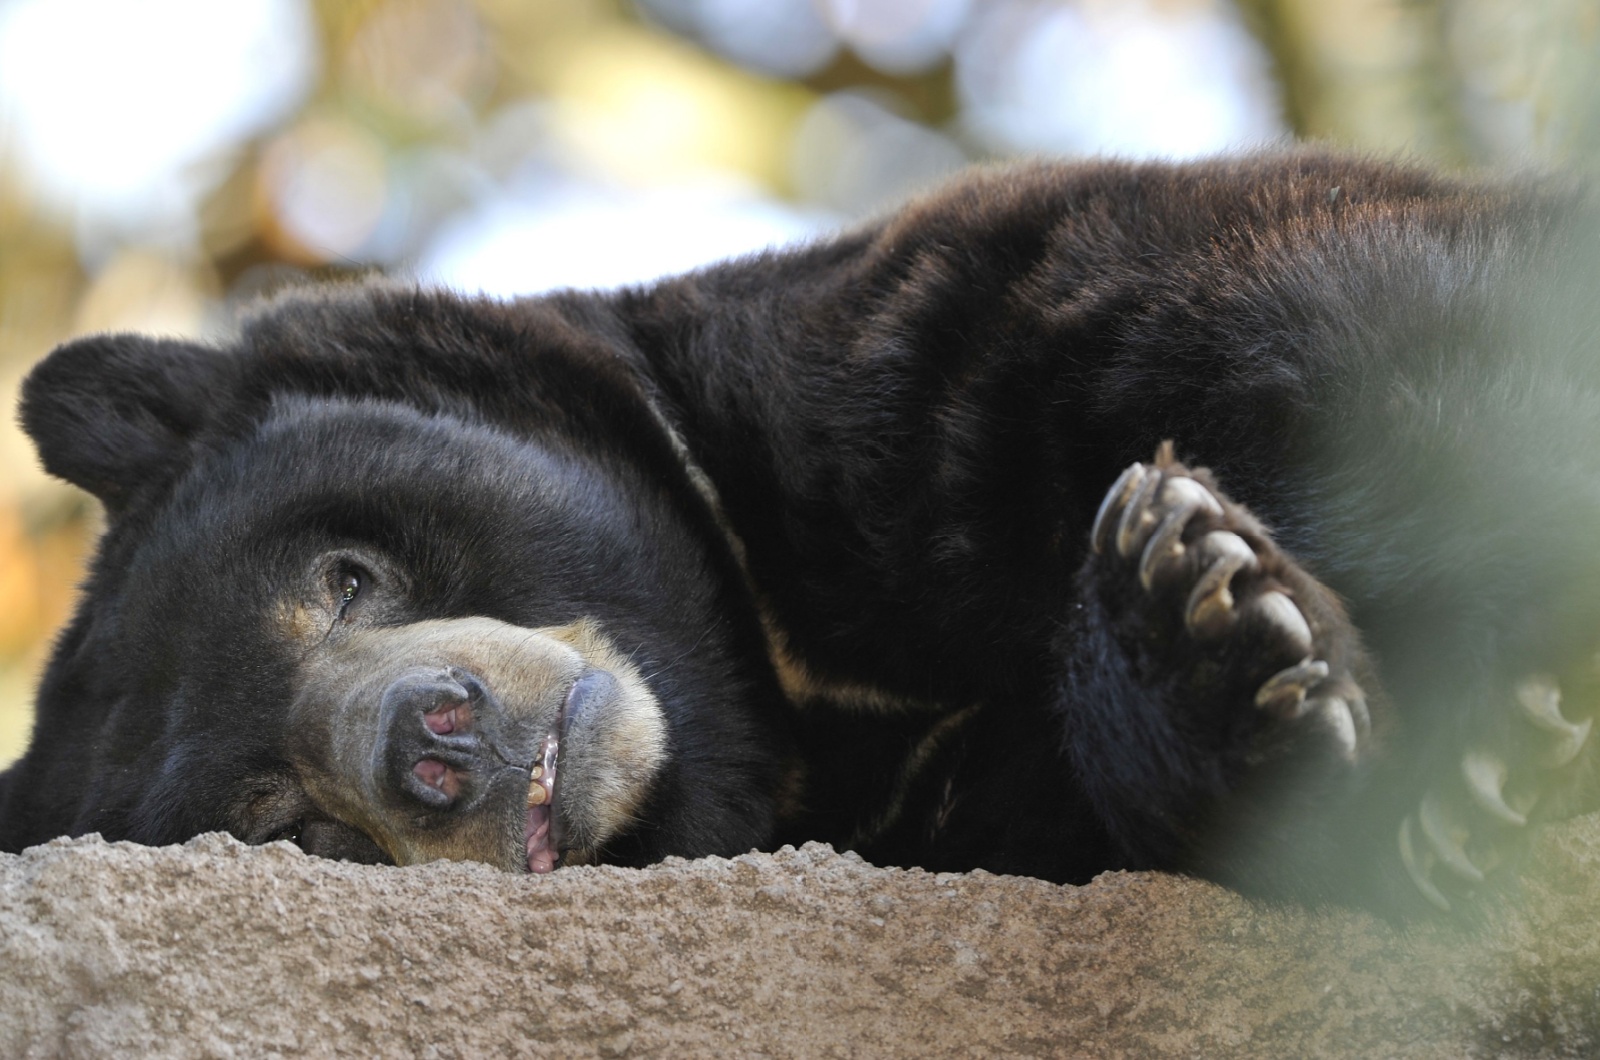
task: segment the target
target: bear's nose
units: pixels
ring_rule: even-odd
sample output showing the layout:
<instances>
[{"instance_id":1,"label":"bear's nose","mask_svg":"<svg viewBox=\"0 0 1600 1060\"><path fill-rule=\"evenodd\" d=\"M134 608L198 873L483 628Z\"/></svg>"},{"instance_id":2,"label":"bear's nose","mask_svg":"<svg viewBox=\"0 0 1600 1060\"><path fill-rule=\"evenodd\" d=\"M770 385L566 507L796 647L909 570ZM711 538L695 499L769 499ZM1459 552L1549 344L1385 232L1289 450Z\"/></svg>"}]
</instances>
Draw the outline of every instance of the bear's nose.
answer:
<instances>
[{"instance_id":1,"label":"bear's nose","mask_svg":"<svg viewBox=\"0 0 1600 1060\"><path fill-rule=\"evenodd\" d=\"M475 800L477 782L500 763L484 731L503 712L481 678L457 666L412 670L395 679L382 693L379 716L381 730L376 764L382 789L436 812L472 805Z\"/></svg>"}]
</instances>

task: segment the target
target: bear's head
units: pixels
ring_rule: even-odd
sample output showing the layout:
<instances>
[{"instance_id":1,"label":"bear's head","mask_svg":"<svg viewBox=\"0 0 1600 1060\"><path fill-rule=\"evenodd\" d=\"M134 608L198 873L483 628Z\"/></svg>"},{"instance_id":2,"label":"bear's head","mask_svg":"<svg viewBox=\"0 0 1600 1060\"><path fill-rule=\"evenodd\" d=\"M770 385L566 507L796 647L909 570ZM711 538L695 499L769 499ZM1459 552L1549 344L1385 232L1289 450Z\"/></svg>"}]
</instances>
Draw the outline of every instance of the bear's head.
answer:
<instances>
[{"instance_id":1,"label":"bear's head","mask_svg":"<svg viewBox=\"0 0 1600 1060\"><path fill-rule=\"evenodd\" d=\"M666 855L743 851L769 837L782 745L781 701L736 564L622 349L584 336L560 300L514 306L387 288L361 288L341 295L293 298L263 309L221 348L123 335L87 337L56 350L26 381L22 417L48 469L102 499L108 521L74 620L59 641L40 690L32 746L5 778L0 839L8 849L66 832L161 843L220 829L252 842L291 837L316 854L408 863L449 856L544 872L558 860L639 863Z\"/></svg>"}]
</instances>

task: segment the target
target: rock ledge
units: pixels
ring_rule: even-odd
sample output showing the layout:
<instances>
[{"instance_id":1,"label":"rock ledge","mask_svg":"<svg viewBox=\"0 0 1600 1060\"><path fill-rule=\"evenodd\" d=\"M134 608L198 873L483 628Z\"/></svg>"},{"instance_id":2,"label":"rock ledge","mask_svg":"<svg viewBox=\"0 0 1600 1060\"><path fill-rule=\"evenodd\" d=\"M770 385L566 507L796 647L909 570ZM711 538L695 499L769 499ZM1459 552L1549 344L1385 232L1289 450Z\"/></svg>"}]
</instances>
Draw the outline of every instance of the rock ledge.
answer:
<instances>
[{"instance_id":1,"label":"rock ledge","mask_svg":"<svg viewBox=\"0 0 1600 1060\"><path fill-rule=\"evenodd\" d=\"M1019 878L882 869L819 845L727 859L673 860L652 869L575 868L544 877L512 877L478 865L438 863L400 870L308 858L286 843L251 849L220 835L165 849L66 839L0 859L0 1055L138 1054L188 1056L329 1054L467 1057L533 1050L582 1056L727 1053L759 1056L1009 1054L1124 1056L1596 1056L1600 1044L1600 817L1553 829L1541 840L1522 900L1471 933L1431 923L1400 931L1356 912L1261 908L1213 885L1153 874L1110 873L1079 889Z\"/></svg>"}]
</instances>

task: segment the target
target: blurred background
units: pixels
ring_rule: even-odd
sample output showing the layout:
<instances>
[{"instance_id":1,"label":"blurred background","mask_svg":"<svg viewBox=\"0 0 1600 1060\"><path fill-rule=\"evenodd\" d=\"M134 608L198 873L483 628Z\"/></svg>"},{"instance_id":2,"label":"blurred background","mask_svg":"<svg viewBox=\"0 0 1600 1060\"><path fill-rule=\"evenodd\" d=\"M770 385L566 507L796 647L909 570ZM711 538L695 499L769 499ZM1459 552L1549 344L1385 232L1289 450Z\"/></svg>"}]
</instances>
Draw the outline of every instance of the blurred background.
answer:
<instances>
[{"instance_id":1,"label":"blurred background","mask_svg":"<svg viewBox=\"0 0 1600 1060\"><path fill-rule=\"evenodd\" d=\"M99 519L93 502L45 477L12 419L17 384L30 364L67 336L112 328L195 336L220 335L240 305L284 285L352 271L376 271L505 296L564 286L623 285L757 248L816 236L888 207L971 162L1019 155L1189 157L1310 139L1447 166L1590 166L1600 146L1595 83L1600 74L1600 0L0 0L0 402L8 410L0 427L0 765L21 752L30 724L30 690L53 632L66 617Z\"/></svg>"}]
</instances>

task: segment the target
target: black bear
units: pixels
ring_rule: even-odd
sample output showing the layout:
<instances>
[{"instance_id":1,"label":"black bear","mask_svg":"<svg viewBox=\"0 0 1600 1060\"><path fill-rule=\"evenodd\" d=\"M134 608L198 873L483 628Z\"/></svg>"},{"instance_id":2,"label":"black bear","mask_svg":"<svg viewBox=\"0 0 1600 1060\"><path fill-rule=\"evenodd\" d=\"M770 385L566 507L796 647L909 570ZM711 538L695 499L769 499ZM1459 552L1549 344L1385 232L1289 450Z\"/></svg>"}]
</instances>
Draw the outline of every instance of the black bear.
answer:
<instances>
[{"instance_id":1,"label":"black bear","mask_svg":"<svg viewBox=\"0 0 1600 1060\"><path fill-rule=\"evenodd\" d=\"M857 231L636 288L500 302L380 284L293 294L261 307L220 347L126 335L88 336L57 349L26 381L21 415L49 470L100 497L108 522L78 607L43 677L31 749L0 781L0 849L74 832L162 844L212 829L368 862L466 858L528 872L593 861L632 864L820 838L883 863L1000 871L1078 882L1113 866L1191 871L1250 891L1397 909L1455 908L1509 876L1530 825L1591 808L1598 789L1590 713L1600 698L1600 388L1589 193L1559 181L1493 183L1311 152L1189 164L1040 165L980 172Z\"/></svg>"}]
</instances>

